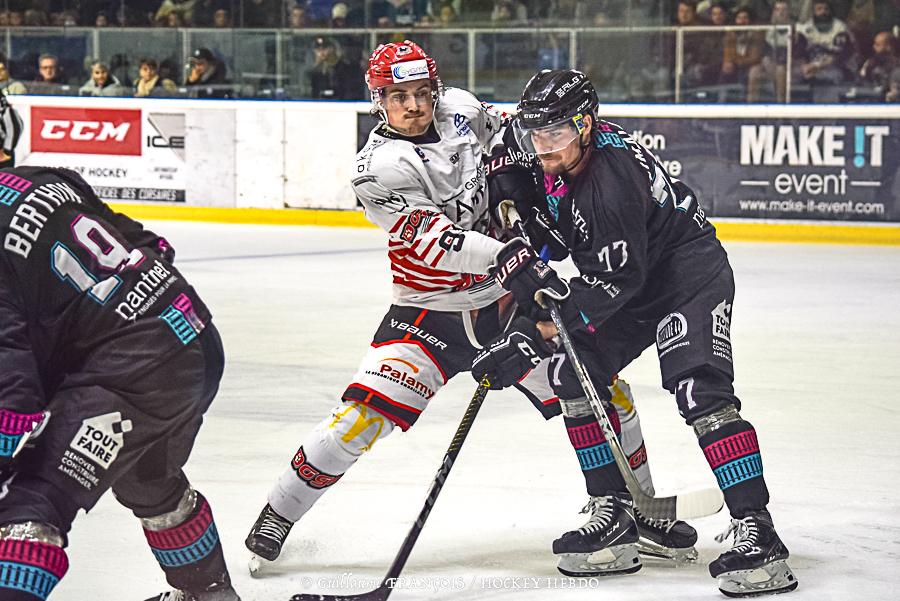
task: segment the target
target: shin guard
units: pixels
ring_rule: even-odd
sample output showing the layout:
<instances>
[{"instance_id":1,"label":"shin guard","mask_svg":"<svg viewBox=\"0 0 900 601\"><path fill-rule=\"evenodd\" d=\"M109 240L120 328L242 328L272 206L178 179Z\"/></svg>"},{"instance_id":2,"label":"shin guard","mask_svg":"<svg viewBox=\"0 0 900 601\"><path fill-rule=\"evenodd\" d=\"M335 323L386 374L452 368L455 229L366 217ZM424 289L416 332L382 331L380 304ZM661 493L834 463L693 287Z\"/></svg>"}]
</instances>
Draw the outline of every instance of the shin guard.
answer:
<instances>
[{"instance_id":1,"label":"shin guard","mask_svg":"<svg viewBox=\"0 0 900 601\"><path fill-rule=\"evenodd\" d=\"M593 415L582 417L571 417L565 414L564 419L569 439L575 451L586 482L587 492L593 496L605 496L612 492L625 491L625 484L613 457L612 452L599 424ZM614 429L617 433L621 430L617 411L609 410L608 413Z\"/></svg>"},{"instance_id":2,"label":"shin guard","mask_svg":"<svg viewBox=\"0 0 900 601\"><path fill-rule=\"evenodd\" d=\"M18 538L16 533L9 530L23 525L16 524L0 528L0 598L6 601L26 601L45 600L56 585L68 571L68 560L64 550L60 545L29 538Z\"/></svg>"},{"instance_id":3,"label":"shin guard","mask_svg":"<svg viewBox=\"0 0 900 601\"><path fill-rule=\"evenodd\" d=\"M739 519L751 513L764 509L769 501L769 494L763 476L763 467L756 432L750 423L740 418L735 410L734 415L736 419L726 421L699 436L699 443L723 493L727 505L732 516Z\"/></svg>"},{"instance_id":4,"label":"shin guard","mask_svg":"<svg viewBox=\"0 0 900 601\"><path fill-rule=\"evenodd\" d=\"M176 589L189 592L195 595L218 586L230 586L230 580L224 559L222 548L210 506L202 494L189 489L184 500L190 499L185 518L174 525L166 524L168 516L180 511L184 507L181 503L177 510L163 516L142 519L145 536L155 557L166 576L167 582Z\"/></svg>"}]
</instances>

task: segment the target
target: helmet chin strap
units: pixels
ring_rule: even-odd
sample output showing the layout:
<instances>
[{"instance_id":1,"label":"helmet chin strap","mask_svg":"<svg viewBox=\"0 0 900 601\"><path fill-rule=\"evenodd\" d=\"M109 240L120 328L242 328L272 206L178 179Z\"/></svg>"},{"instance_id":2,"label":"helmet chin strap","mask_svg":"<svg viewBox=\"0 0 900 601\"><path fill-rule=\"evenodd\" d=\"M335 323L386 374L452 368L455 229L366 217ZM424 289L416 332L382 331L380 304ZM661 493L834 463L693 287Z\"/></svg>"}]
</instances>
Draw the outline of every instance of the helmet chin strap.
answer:
<instances>
[{"instance_id":1,"label":"helmet chin strap","mask_svg":"<svg viewBox=\"0 0 900 601\"><path fill-rule=\"evenodd\" d=\"M563 166L564 171L563 172L567 174L578 167L587 157L590 144L590 136L588 139L588 143L584 144L581 141L581 137L579 134L579 156L572 162Z\"/></svg>"}]
</instances>

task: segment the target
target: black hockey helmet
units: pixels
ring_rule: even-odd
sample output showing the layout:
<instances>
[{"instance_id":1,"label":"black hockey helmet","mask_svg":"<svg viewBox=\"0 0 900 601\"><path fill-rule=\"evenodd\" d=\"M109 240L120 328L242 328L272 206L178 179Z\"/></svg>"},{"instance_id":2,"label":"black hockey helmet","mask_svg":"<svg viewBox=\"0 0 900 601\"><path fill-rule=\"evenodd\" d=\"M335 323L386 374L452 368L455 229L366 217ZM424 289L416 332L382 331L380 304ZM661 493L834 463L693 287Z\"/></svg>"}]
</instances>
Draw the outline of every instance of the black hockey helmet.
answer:
<instances>
[{"instance_id":1,"label":"black hockey helmet","mask_svg":"<svg viewBox=\"0 0 900 601\"><path fill-rule=\"evenodd\" d=\"M526 85L517 108L518 112L515 124L518 138L524 149L540 154L552 152L568 145L584 129L583 116L590 114L595 120L599 101L597 94L592 84L585 74L576 70L543 70L534 75ZM532 139L532 132L546 132L556 131L556 142L535 146Z\"/></svg>"}]
</instances>

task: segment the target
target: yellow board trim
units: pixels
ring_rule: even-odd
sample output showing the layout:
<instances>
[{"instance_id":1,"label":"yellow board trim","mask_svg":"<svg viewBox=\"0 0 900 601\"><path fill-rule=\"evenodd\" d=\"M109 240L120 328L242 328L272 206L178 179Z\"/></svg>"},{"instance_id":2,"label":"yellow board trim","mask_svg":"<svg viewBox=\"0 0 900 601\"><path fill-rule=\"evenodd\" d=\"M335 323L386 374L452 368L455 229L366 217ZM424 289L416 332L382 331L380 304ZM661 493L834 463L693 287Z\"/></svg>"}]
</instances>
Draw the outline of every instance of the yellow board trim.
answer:
<instances>
[{"instance_id":1,"label":"yellow board trim","mask_svg":"<svg viewBox=\"0 0 900 601\"><path fill-rule=\"evenodd\" d=\"M170 220L279 225L305 225L351 227L375 227L365 219L363 211L305 209L277 209L227 208L111 203L113 209L139 220ZM851 225L847 224L738 221L714 221L719 237L725 241L844 244L861 245L885 245L900 246L900 225Z\"/></svg>"}]
</instances>

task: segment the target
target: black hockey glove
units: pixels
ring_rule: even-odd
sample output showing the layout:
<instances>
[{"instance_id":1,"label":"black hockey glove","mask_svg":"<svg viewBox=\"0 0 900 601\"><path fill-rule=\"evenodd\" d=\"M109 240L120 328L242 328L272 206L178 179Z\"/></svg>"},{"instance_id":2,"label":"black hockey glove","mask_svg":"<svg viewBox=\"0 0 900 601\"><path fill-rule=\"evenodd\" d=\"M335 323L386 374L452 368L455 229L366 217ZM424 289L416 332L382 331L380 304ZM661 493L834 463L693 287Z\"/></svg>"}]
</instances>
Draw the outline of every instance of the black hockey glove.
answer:
<instances>
[{"instance_id":1,"label":"black hockey glove","mask_svg":"<svg viewBox=\"0 0 900 601\"><path fill-rule=\"evenodd\" d=\"M558 301L565 299L569 294L569 287L550 266L546 264L522 238L514 238L504 245L498 252L495 258L495 264L491 266L491 273L504 288L512 293L521 311L534 321L550 321L550 316L541 297L546 295Z\"/></svg>"},{"instance_id":2,"label":"black hockey glove","mask_svg":"<svg viewBox=\"0 0 900 601\"><path fill-rule=\"evenodd\" d=\"M501 389L511 386L523 378L531 370L537 366L542 358L549 357L552 353L551 347L543 340L534 323L524 316L520 316L513 322L508 330L501 334L485 347L474 359L471 372L474 379L479 382L485 376L489 378L492 389Z\"/></svg>"},{"instance_id":3,"label":"black hockey glove","mask_svg":"<svg viewBox=\"0 0 900 601\"><path fill-rule=\"evenodd\" d=\"M0 409L0 431L3 435L0 445L0 470L8 468L16 457L26 448L33 447L35 440L43 431L51 414L47 411L30 414L26 414L6 409Z\"/></svg>"}]
</instances>

